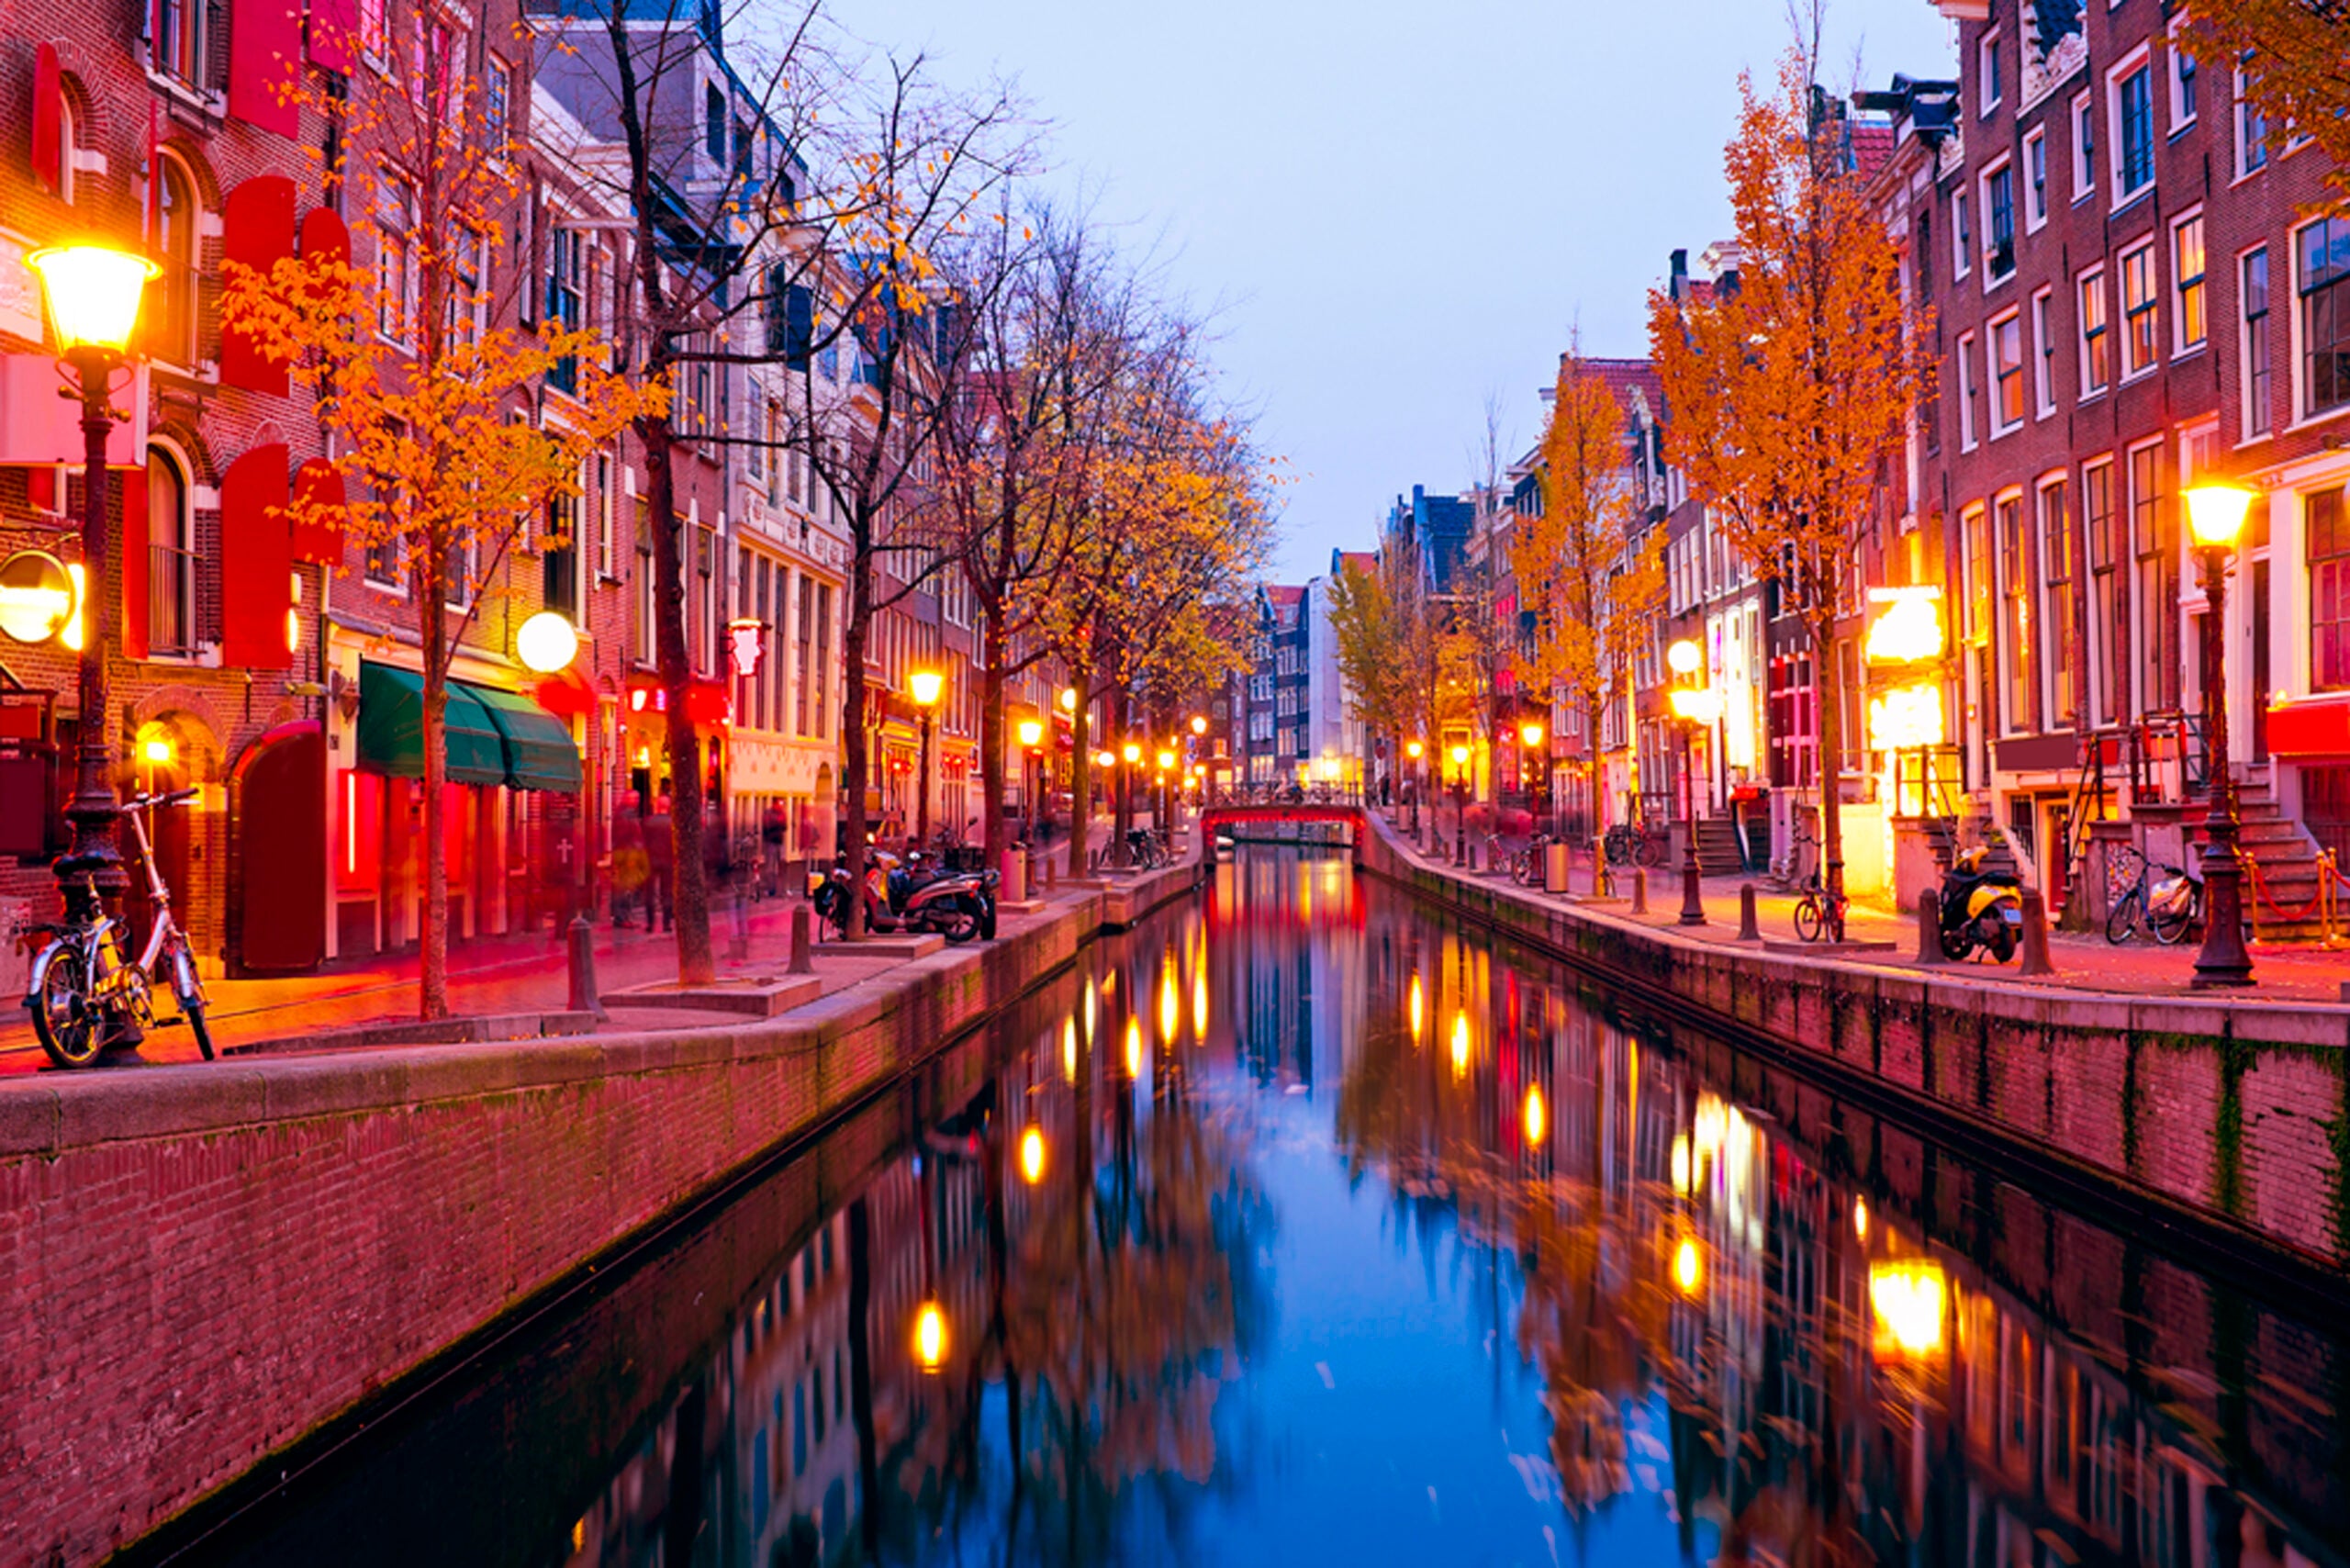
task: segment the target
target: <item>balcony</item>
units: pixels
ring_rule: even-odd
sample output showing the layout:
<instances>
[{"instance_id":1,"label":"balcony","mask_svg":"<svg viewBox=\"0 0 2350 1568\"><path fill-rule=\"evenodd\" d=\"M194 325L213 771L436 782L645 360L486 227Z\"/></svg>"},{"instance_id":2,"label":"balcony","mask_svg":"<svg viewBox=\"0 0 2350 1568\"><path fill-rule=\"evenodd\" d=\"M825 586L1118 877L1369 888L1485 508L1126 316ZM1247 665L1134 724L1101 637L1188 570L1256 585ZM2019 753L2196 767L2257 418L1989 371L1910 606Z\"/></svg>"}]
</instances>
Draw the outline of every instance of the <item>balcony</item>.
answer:
<instances>
[{"instance_id":1,"label":"balcony","mask_svg":"<svg viewBox=\"0 0 2350 1568\"><path fill-rule=\"evenodd\" d=\"M185 655L195 652L197 641L195 610L197 557L194 552L162 544L151 544L148 581L148 640L151 654L164 655Z\"/></svg>"}]
</instances>

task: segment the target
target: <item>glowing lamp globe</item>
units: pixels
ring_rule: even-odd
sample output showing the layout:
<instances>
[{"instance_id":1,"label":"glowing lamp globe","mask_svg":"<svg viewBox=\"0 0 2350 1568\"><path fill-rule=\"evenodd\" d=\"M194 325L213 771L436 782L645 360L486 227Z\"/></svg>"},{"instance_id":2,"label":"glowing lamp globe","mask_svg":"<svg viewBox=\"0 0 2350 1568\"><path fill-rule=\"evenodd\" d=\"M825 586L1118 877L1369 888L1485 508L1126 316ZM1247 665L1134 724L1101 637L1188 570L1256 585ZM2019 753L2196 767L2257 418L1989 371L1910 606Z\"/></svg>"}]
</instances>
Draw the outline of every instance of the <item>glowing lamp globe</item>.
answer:
<instances>
[{"instance_id":1,"label":"glowing lamp globe","mask_svg":"<svg viewBox=\"0 0 2350 1568\"><path fill-rule=\"evenodd\" d=\"M1723 711L1723 699L1719 692L1711 689L1684 689L1673 690L1670 695L1673 710L1677 717L1695 724L1710 724L1719 719Z\"/></svg>"},{"instance_id":2,"label":"glowing lamp globe","mask_svg":"<svg viewBox=\"0 0 2350 1568\"><path fill-rule=\"evenodd\" d=\"M913 700L918 706L928 708L936 705L941 699L945 677L941 672L931 670L915 670L909 677L909 689Z\"/></svg>"},{"instance_id":3,"label":"glowing lamp globe","mask_svg":"<svg viewBox=\"0 0 2350 1568\"><path fill-rule=\"evenodd\" d=\"M1064 712L1073 712L1077 705L1078 694L1074 688L1063 688L1058 695L1058 703Z\"/></svg>"},{"instance_id":4,"label":"glowing lamp globe","mask_svg":"<svg viewBox=\"0 0 2350 1568\"><path fill-rule=\"evenodd\" d=\"M1032 1126L1024 1130L1019 1142L1019 1157L1023 1179L1031 1186L1040 1183L1046 1170L1046 1153L1044 1137L1038 1127Z\"/></svg>"},{"instance_id":5,"label":"glowing lamp globe","mask_svg":"<svg viewBox=\"0 0 2350 1568\"><path fill-rule=\"evenodd\" d=\"M1023 720L1017 726L1018 737L1023 747L1033 749L1040 745L1043 735L1043 724L1037 720Z\"/></svg>"},{"instance_id":6,"label":"glowing lamp globe","mask_svg":"<svg viewBox=\"0 0 2350 1568\"><path fill-rule=\"evenodd\" d=\"M577 633L567 617L557 611L543 610L529 617L516 632L516 655L528 668L538 674L554 674L567 668L577 655Z\"/></svg>"},{"instance_id":7,"label":"glowing lamp globe","mask_svg":"<svg viewBox=\"0 0 2350 1568\"><path fill-rule=\"evenodd\" d=\"M1128 765L1138 764L1142 756L1142 748L1138 744L1128 742L1123 748L1123 758Z\"/></svg>"},{"instance_id":8,"label":"glowing lamp globe","mask_svg":"<svg viewBox=\"0 0 2350 1568\"><path fill-rule=\"evenodd\" d=\"M1680 639L1670 644L1666 654L1668 666L1674 675L1685 677L1695 673L1699 667L1702 661L1701 652L1696 643L1689 639Z\"/></svg>"},{"instance_id":9,"label":"glowing lamp globe","mask_svg":"<svg viewBox=\"0 0 2350 1568\"><path fill-rule=\"evenodd\" d=\"M946 1319L942 1306L934 1300L925 1300L917 1309L913 1333L913 1350L917 1362L925 1372L937 1372L946 1359L948 1338Z\"/></svg>"},{"instance_id":10,"label":"glowing lamp globe","mask_svg":"<svg viewBox=\"0 0 2350 1568\"><path fill-rule=\"evenodd\" d=\"M1155 756L1158 770L1163 772L1172 767L1176 760L1175 755L1171 751L1160 750Z\"/></svg>"},{"instance_id":11,"label":"glowing lamp globe","mask_svg":"<svg viewBox=\"0 0 2350 1568\"><path fill-rule=\"evenodd\" d=\"M1208 720L1203 715L1193 715L1190 721L1190 724L1192 734L1196 736L1204 736L1208 727Z\"/></svg>"},{"instance_id":12,"label":"glowing lamp globe","mask_svg":"<svg viewBox=\"0 0 2350 1568\"><path fill-rule=\"evenodd\" d=\"M1094 755L1094 761L1101 767L1106 769L1114 767L1117 761L1116 754L1104 750Z\"/></svg>"},{"instance_id":13,"label":"glowing lamp globe","mask_svg":"<svg viewBox=\"0 0 2350 1568\"><path fill-rule=\"evenodd\" d=\"M137 325L145 286L162 274L160 266L141 256L99 245L77 244L35 250L25 259L39 275L62 353L91 348L119 356L127 351Z\"/></svg>"},{"instance_id":14,"label":"glowing lamp globe","mask_svg":"<svg viewBox=\"0 0 2350 1568\"><path fill-rule=\"evenodd\" d=\"M1416 739L1406 743L1405 749L1407 756L1414 760L1418 760L1424 755L1425 747L1421 741Z\"/></svg>"},{"instance_id":15,"label":"glowing lamp globe","mask_svg":"<svg viewBox=\"0 0 2350 1568\"><path fill-rule=\"evenodd\" d=\"M2246 511L2255 496L2252 491L2232 485L2215 484L2193 486L2184 492L2189 514L2190 532L2198 547L2234 547L2240 537Z\"/></svg>"},{"instance_id":16,"label":"glowing lamp globe","mask_svg":"<svg viewBox=\"0 0 2350 1568\"><path fill-rule=\"evenodd\" d=\"M1470 748L1464 745L1456 745L1451 750L1451 758L1457 767L1464 767L1470 759Z\"/></svg>"},{"instance_id":17,"label":"glowing lamp globe","mask_svg":"<svg viewBox=\"0 0 2350 1568\"><path fill-rule=\"evenodd\" d=\"M1544 726L1539 722L1528 722L1521 726L1520 736L1523 745L1528 747L1539 746L1544 737Z\"/></svg>"}]
</instances>

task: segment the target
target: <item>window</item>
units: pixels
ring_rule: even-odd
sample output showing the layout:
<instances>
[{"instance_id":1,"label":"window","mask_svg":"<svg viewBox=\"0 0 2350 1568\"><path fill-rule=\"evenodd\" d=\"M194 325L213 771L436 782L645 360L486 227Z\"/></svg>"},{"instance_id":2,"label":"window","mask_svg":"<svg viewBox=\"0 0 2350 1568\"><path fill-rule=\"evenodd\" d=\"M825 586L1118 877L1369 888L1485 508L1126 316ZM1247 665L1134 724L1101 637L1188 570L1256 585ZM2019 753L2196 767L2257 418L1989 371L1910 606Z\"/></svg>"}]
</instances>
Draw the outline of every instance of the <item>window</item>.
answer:
<instances>
[{"instance_id":1,"label":"window","mask_svg":"<svg viewBox=\"0 0 2350 1568\"><path fill-rule=\"evenodd\" d=\"M548 326L563 331L576 331L581 328L585 296L585 231L574 229L554 228L549 230L549 265L545 313ZM576 392L577 385L577 357L566 356L554 362L546 375L548 385L566 394Z\"/></svg>"},{"instance_id":2,"label":"window","mask_svg":"<svg viewBox=\"0 0 2350 1568\"><path fill-rule=\"evenodd\" d=\"M598 574L608 580L614 576L616 567L615 510L612 481L612 461L610 454L599 452L590 460L591 487L590 495L596 514L597 554L596 560Z\"/></svg>"},{"instance_id":3,"label":"window","mask_svg":"<svg viewBox=\"0 0 2350 1568\"><path fill-rule=\"evenodd\" d=\"M2245 96L2249 80L2246 71L2240 67L2233 73L2235 105L2234 119L2236 174L2238 178L2245 177L2266 167L2268 158L2267 138L2268 129L2265 115Z\"/></svg>"},{"instance_id":4,"label":"window","mask_svg":"<svg viewBox=\"0 0 2350 1568\"><path fill-rule=\"evenodd\" d=\"M2011 311L1991 323L1987 330L1994 389L1992 429L1995 434L2006 434L2020 425L2024 417L2024 363L2020 313Z\"/></svg>"},{"instance_id":5,"label":"window","mask_svg":"<svg viewBox=\"0 0 2350 1568\"><path fill-rule=\"evenodd\" d=\"M2115 125L2114 174L2117 207L2128 202L2154 183L2154 136L2151 65L2143 48L2132 62L2120 68L2109 78L2109 113Z\"/></svg>"},{"instance_id":6,"label":"window","mask_svg":"<svg viewBox=\"0 0 2350 1568\"><path fill-rule=\"evenodd\" d=\"M162 271L150 312L148 341L151 354L169 364L191 367L197 362L196 333L200 282L200 214L194 182L186 166L173 154L159 151L154 158L159 259Z\"/></svg>"},{"instance_id":7,"label":"window","mask_svg":"<svg viewBox=\"0 0 2350 1568\"><path fill-rule=\"evenodd\" d=\"M201 92L207 85L207 47L209 37L212 7L210 0L155 0L152 12L151 63L155 70Z\"/></svg>"},{"instance_id":8,"label":"window","mask_svg":"<svg viewBox=\"0 0 2350 1568\"><path fill-rule=\"evenodd\" d=\"M2303 378L2301 406L2305 418L2350 403L2350 219L2328 217L2299 230L2297 252Z\"/></svg>"},{"instance_id":9,"label":"window","mask_svg":"<svg viewBox=\"0 0 2350 1568\"><path fill-rule=\"evenodd\" d=\"M1931 264L1932 242L1931 209L1920 209L1917 215L1917 239L1913 248L1915 286L1918 297L1921 303L1930 302L1933 297Z\"/></svg>"},{"instance_id":10,"label":"window","mask_svg":"<svg viewBox=\"0 0 2350 1568\"><path fill-rule=\"evenodd\" d=\"M2012 166L2003 162L1984 175L1985 252L1987 287L2012 275L2015 269L2014 179Z\"/></svg>"},{"instance_id":11,"label":"window","mask_svg":"<svg viewBox=\"0 0 2350 1568\"><path fill-rule=\"evenodd\" d=\"M2311 593L2311 689L2327 691L2350 688L2350 514L2345 513L2344 487L2338 487L2305 497L2307 552Z\"/></svg>"},{"instance_id":12,"label":"window","mask_svg":"<svg viewBox=\"0 0 2350 1568\"><path fill-rule=\"evenodd\" d=\"M483 232L467 225L453 225L450 245L450 286L444 307L444 327L460 342L472 345L487 328L488 296L486 274L487 248Z\"/></svg>"},{"instance_id":13,"label":"window","mask_svg":"<svg viewBox=\"0 0 2350 1568\"><path fill-rule=\"evenodd\" d=\"M1962 546L1964 552L1963 563L1967 597L1963 632L1967 641L1980 643L1987 639L1991 629L1992 592L1988 515L1981 502L1965 508L1962 515Z\"/></svg>"},{"instance_id":14,"label":"window","mask_svg":"<svg viewBox=\"0 0 2350 1568\"><path fill-rule=\"evenodd\" d=\"M172 454L161 447L150 447L148 457L149 552L147 623L150 652L155 655L185 655L196 647L194 615L197 557L190 547L188 487L183 468Z\"/></svg>"},{"instance_id":15,"label":"window","mask_svg":"<svg viewBox=\"0 0 2350 1568\"><path fill-rule=\"evenodd\" d=\"M377 333L387 342L405 344L411 308L412 266L408 246L410 204L406 185L387 178L377 188L375 220Z\"/></svg>"},{"instance_id":16,"label":"window","mask_svg":"<svg viewBox=\"0 0 2350 1568\"><path fill-rule=\"evenodd\" d=\"M2165 487L2160 443L2149 443L2129 453L2129 471L2132 536L2137 564L2135 645L2140 664L2139 698L2143 709L2177 706L2180 672L2177 653L2177 549L2172 528L2172 510Z\"/></svg>"},{"instance_id":17,"label":"window","mask_svg":"<svg viewBox=\"0 0 2350 1568\"><path fill-rule=\"evenodd\" d=\"M710 160L722 164L726 161L729 125L725 95L716 84L709 84L705 89L705 151Z\"/></svg>"},{"instance_id":18,"label":"window","mask_svg":"<svg viewBox=\"0 0 2350 1568\"><path fill-rule=\"evenodd\" d=\"M2109 386L2111 366L2107 303L2102 270L2094 270L2084 274L2080 280L2081 390L2082 398L2103 392Z\"/></svg>"},{"instance_id":19,"label":"window","mask_svg":"<svg viewBox=\"0 0 2350 1568\"><path fill-rule=\"evenodd\" d=\"M2070 521L2066 482L2062 476L2044 482L2038 492L2037 506L2041 577L2045 586L2046 604L2043 617L2045 661L2049 673L2049 703L2045 727L2070 726L2078 723L2076 663L2073 649L2079 622L2074 596L2076 575L2076 551Z\"/></svg>"},{"instance_id":20,"label":"window","mask_svg":"<svg viewBox=\"0 0 2350 1568\"><path fill-rule=\"evenodd\" d=\"M559 493L549 497L545 519L545 533L541 553L543 601L546 609L558 611L576 623L580 619L581 599L579 590L578 543L582 496Z\"/></svg>"},{"instance_id":21,"label":"window","mask_svg":"<svg viewBox=\"0 0 2350 1568\"><path fill-rule=\"evenodd\" d=\"M2073 199L2076 203L2094 193L2096 183L2096 166L2095 118L2090 94L2085 92L2076 96L2072 104L2072 124L2074 135Z\"/></svg>"},{"instance_id":22,"label":"window","mask_svg":"<svg viewBox=\"0 0 2350 1568\"><path fill-rule=\"evenodd\" d=\"M1953 195L1953 276L1963 278L1971 271L1973 238L1967 195L1964 190Z\"/></svg>"},{"instance_id":23,"label":"window","mask_svg":"<svg viewBox=\"0 0 2350 1568\"><path fill-rule=\"evenodd\" d=\"M1979 114L1986 118L2001 102L2003 95L2003 82L1999 47L2001 40L1998 32L1995 29L1986 33L1978 44L1978 81L1980 84Z\"/></svg>"},{"instance_id":24,"label":"window","mask_svg":"<svg viewBox=\"0 0 2350 1568\"><path fill-rule=\"evenodd\" d=\"M2173 263L2174 315L2177 353L2202 347L2208 340L2207 300L2205 286L2206 263L2203 218L2199 213L2178 221L2173 228Z\"/></svg>"},{"instance_id":25,"label":"window","mask_svg":"<svg viewBox=\"0 0 2350 1568\"><path fill-rule=\"evenodd\" d=\"M2031 557L2022 495L2019 492L2001 497L1996 503L1996 543L1999 557L2001 606L1999 632L2007 676L2004 720L2008 733L2029 733L2038 730L2037 672L2040 661L2036 643L2038 630L2031 606L2038 577Z\"/></svg>"},{"instance_id":26,"label":"window","mask_svg":"<svg viewBox=\"0 0 2350 1568\"><path fill-rule=\"evenodd\" d=\"M2126 685L2119 660L2121 618L2126 611L2116 567L2121 554L2114 534L2118 525L2114 496L2112 462L2105 460L2083 466L2082 476L2084 499L2083 521L2091 576L2088 635L2090 664L2096 681L2096 722L2100 724L2115 722L2126 710Z\"/></svg>"},{"instance_id":27,"label":"window","mask_svg":"<svg viewBox=\"0 0 2350 1568\"><path fill-rule=\"evenodd\" d=\"M2047 165L2044 129L2037 127L2027 135L2023 143L2026 189L2026 224L2028 231L2035 231L2046 223L2048 216Z\"/></svg>"},{"instance_id":28,"label":"window","mask_svg":"<svg viewBox=\"0 0 2350 1568\"><path fill-rule=\"evenodd\" d=\"M2124 253L2121 263L2123 308L2125 316L2125 375L2133 375L2152 368L2158 357L2155 276L2153 244L2149 241Z\"/></svg>"},{"instance_id":29,"label":"window","mask_svg":"<svg viewBox=\"0 0 2350 1568\"><path fill-rule=\"evenodd\" d=\"M2243 335L2244 432L2247 439L2267 433L2271 425L2272 376L2269 341L2269 254L2264 246L2242 257L2242 294L2244 325Z\"/></svg>"},{"instance_id":30,"label":"window","mask_svg":"<svg viewBox=\"0 0 2350 1568\"><path fill-rule=\"evenodd\" d=\"M2198 117L2198 64L2193 55L2181 47L2178 39L2179 27L2185 18L2181 17L2173 19L2167 53L2169 63L2170 129L2173 134L2191 124Z\"/></svg>"},{"instance_id":31,"label":"window","mask_svg":"<svg viewBox=\"0 0 2350 1568\"><path fill-rule=\"evenodd\" d=\"M2045 419L2053 413L2055 407L2054 358L2056 349L2052 318L2053 291L2044 287L2034 296L2031 303L2034 364L2034 409L2036 418Z\"/></svg>"},{"instance_id":32,"label":"window","mask_svg":"<svg viewBox=\"0 0 2350 1568\"><path fill-rule=\"evenodd\" d=\"M495 54L487 55L483 85L482 115L485 149L493 156L501 155L509 144L511 84L510 68Z\"/></svg>"}]
</instances>

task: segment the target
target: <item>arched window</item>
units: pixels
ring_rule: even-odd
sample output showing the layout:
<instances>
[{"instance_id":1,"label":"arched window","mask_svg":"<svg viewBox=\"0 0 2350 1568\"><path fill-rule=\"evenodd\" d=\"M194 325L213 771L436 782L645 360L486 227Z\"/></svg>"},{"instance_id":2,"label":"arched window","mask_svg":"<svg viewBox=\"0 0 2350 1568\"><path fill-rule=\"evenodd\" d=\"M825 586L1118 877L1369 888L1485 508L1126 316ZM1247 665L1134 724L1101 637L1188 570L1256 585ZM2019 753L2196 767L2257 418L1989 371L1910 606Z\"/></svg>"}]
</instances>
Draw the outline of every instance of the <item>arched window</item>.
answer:
<instances>
[{"instance_id":1,"label":"arched window","mask_svg":"<svg viewBox=\"0 0 2350 1568\"><path fill-rule=\"evenodd\" d=\"M188 485L185 473L175 455L162 446L151 446L149 453L148 479L149 558L147 577L149 647L155 654L185 654L193 650L196 557L192 545Z\"/></svg>"},{"instance_id":2,"label":"arched window","mask_svg":"<svg viewBox=\"0 0 2350 1568\"><path fill-rule=\"evenodd\" d=\"M167 151L157 154L155 176L159 181L157 248L162 274L150 297L150 344L151 355L171 364L193 367L196 359L195 344L199 282L200 243L197 233L199 212L196 184L185 165Z\"/></svg>"}]
</instances>

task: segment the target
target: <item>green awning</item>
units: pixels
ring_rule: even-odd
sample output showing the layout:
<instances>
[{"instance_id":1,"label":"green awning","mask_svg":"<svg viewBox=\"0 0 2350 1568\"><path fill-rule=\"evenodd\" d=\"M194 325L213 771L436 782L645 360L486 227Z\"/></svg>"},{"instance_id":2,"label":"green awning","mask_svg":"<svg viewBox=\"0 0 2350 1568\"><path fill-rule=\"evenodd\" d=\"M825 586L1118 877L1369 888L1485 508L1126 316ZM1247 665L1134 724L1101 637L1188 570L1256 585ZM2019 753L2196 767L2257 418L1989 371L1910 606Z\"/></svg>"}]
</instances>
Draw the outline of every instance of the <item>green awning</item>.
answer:
<instances>
[{"instance_id":1,"label":"green awning","mask_svg":"<svg viewBox=\"0 0 2350 1568\"><path fill-rule=\"evenodd\" d=\"M514 789L577 793L582 784L582 772L578 753L567 727L528 697L491 688L453 682L453 689L463 689L477 701L503 737L505 759L504 782Z\"/></svg>"},{"instance_id":2,"label":"green awning","mask_svg":"<svg viewBox=\"0 0 2350 1568\"><path fill-rule=\"evenodd\" d=\"M364 770L390 777L421 778L424 773L422 747L422 674L370 661L362 661L357 733L357 766ZM444 711L446 776L451 782L499 787L507 782L509 769L501 734L472 688L451 681Z\"/></svg>"}]
</instances>

